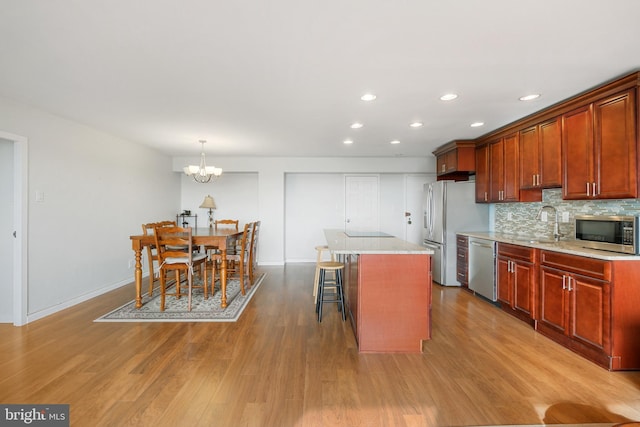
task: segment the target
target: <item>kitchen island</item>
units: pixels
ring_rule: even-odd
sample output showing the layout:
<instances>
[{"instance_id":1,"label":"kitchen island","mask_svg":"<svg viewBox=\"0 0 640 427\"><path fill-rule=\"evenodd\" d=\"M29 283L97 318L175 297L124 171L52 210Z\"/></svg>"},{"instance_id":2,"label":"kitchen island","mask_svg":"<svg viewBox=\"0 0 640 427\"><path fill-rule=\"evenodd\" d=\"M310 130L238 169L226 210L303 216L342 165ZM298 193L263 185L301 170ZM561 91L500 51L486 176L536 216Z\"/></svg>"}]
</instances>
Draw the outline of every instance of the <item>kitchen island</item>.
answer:
<instances>
[{"instance_id":1,"label":"kitchen island","mask_svg":"<svg viewBox=\"0 0 640 427\"><path fill-rule=\"evenodd\" d=\"M358 234L365 237L350 237L340 230L325 230L325 236L330 250L345 263L344 281L346 306L360 352L383 353L422 352L422 342L431 338L431 258L432 250L391 236L384 236L380 233Z\"/></svg>"}]
</instances>

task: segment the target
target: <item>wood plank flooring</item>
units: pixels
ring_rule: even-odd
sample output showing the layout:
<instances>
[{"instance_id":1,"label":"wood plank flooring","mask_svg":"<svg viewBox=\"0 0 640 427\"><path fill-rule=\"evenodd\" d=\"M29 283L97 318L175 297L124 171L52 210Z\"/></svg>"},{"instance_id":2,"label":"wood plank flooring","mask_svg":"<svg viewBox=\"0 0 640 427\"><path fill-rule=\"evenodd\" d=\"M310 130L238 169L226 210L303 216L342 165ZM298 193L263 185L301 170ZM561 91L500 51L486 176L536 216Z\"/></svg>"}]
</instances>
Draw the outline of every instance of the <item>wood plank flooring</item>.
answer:
<instances>
[{"instance_id":1,"label":"wood plank flooring","mask_svg":"<svg viewBox=\"0 0 640 427\"><path fill-rule=\"evenodd\" d=\"M327 305L322 323L316 323L311 287L314 274L314 264L295 264L284 267L261 267L268 276L237 323L94 323L93 319L134 298L133 284L23 327L0 324L0 403L70 403L72 426L451 426L518 424L617 423L640 419L640 372L608 372L536 333L528 326L462 290L433 285L433 340L424 343L424 354L358 354L349 322L342 322L336 309ZM389 303L393 303L393 290L390 286Z\"/></svg>"}]
</instances>

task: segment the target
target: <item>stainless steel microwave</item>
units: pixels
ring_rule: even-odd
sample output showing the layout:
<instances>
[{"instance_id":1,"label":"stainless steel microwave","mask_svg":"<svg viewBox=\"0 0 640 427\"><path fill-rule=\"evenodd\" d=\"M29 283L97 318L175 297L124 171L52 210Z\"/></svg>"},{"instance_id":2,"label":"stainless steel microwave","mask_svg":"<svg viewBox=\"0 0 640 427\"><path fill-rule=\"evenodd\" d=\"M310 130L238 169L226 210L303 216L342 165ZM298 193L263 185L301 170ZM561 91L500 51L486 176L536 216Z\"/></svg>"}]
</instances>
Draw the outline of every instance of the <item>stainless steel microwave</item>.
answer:
<instances>
[{"instance_id":1,"label":"stainless steel microwave","mask_svg":"<svg viewBox=\"0 0 640 427\"><path fill-rule=\"evenodd\" d=\"M596 249L637 255L639 252L638 237L639 227L638 228L639 221L637 216L609 216L575 215L575 239L584 247Z\"/></svg>"}]
</instances>

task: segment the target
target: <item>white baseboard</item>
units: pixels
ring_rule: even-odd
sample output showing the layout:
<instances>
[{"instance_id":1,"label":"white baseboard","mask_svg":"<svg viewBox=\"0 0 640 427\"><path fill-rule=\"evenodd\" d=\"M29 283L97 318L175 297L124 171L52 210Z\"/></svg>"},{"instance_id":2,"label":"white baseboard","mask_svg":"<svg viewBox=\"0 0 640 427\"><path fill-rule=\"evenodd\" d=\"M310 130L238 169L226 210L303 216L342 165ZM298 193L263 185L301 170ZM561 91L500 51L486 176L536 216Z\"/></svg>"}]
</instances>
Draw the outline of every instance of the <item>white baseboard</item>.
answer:
<instances>
[{"instance_id":1,"label":"white baseboard","mask_svg":"<svg viewBox=\"0 0 640 427\"><path fill-rule=\"evenodd\" d=\"M131 279L125 279L125 280L115 283L81 296L72 299L48 308L32 313L27 313L27 319L25 324L38 320L53 314L81 303L121 287L132 283ZM142 278L148 277L148 273Z\"/></svg>"}]
</instances>

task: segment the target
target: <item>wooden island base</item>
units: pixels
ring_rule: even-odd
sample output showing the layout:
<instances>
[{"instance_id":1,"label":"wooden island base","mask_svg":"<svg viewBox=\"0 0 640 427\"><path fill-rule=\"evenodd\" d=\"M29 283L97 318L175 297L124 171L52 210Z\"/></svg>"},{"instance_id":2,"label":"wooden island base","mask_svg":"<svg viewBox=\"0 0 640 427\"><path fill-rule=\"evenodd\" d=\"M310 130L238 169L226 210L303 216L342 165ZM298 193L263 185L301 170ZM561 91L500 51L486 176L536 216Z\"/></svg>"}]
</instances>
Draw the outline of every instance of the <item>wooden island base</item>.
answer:
<instances>
[{"instance_id":1,"label":"wooden island base","mask_svg":"<svg viewBox=\"0 0 640 427\"><path fill-rule=\"evenodd\" d=\"M431 338L431 258L429 254L362 254L346 256L347 271L345 283L348 310L360 352L381 353L422 352L422 342Z\"/></svg>"}]
</instances>

